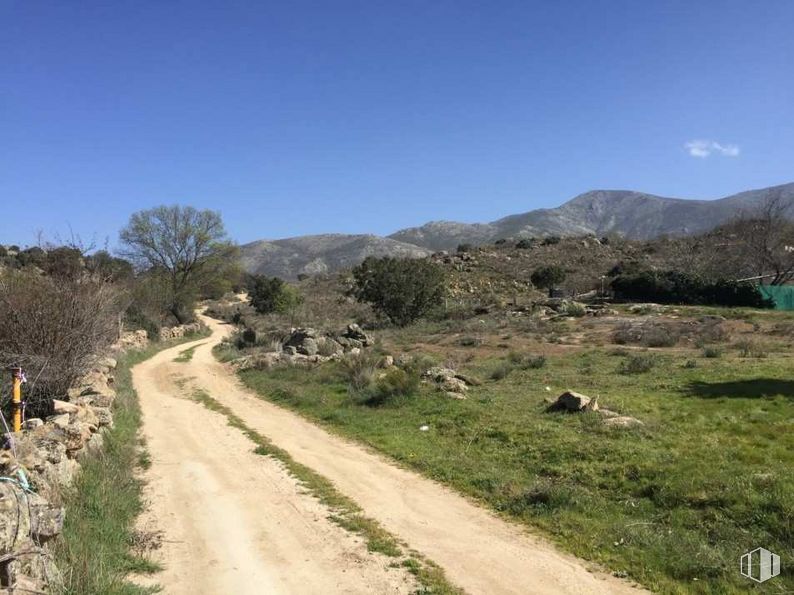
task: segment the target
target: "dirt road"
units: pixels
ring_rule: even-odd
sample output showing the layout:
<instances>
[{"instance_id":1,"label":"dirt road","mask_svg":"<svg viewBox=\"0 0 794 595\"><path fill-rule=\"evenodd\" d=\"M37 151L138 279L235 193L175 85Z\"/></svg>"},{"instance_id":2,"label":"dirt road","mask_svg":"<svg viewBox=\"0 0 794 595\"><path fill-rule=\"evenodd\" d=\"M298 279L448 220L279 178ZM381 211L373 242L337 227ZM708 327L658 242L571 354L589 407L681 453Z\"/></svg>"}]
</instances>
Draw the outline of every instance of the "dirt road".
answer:
<instances>
[{"instance_id":1,"label":"dirt road","mask_svg":"<svg viewBox=\"0 0 794 595\"><path fill-rule=\"evenodd\" d=\"M301 490L278 462L252 453L252 443L221 416L186 398L185 380L231 408L253 428L290 453L294 459L330 479L341 492L355 500L368 516L443 568L449 580L471 594L569 594L638 593L636 589L608 575L590 572L582 561L562 553L548 543L482 509L447 488L401 468L365 448L331 434L291 412L257 398L242 387L225 366L214 361L210 348L221 340L229 327L207 318L212 337L164 351L134 369L133 376L144 413L144 434L154 463L147 475L150 508L144 520L149 528L163 530L164 545L159 555L166 569L154 579L169 593L378 593L405 592L415 588L406 572L388 567L389 558L369 553L361 540L327 520L324 507ZM173 362L179 352L198 344L191 362Z\"/></svg>"}]
</instances>

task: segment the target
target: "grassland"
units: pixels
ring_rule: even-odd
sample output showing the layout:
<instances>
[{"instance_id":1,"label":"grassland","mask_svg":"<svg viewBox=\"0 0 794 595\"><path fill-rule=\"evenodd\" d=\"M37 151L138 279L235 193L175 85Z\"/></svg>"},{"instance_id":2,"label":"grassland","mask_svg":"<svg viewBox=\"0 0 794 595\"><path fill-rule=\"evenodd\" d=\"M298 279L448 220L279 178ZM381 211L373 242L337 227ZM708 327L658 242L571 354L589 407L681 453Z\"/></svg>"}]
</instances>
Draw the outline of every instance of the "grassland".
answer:
<instances>
[{"instance_id":1,"label":"grassland","mask_svg":"<svg viewBox=\"0 0 794 595\"><path fill-rule=\"evenodd\" d=\"M143 509L142 484L133 471L146 465L148 459L138 433L141 422L141 413L132 383L131 368L163 349L204 336L192 335L178 341L154 344L145 350L128 352L119 358L115 374L116 399L113 406L114 427L105 433L103 451L84 460L78 477L65 496L67 512L63 533L55 543L54 554L57 566L63 570L63 586L58 592L64 595L139 595L155 591L134 585L126 580L129 573L150 573L158 571L159 567L143 557L133 553L135 519Z\"/></svg>"},{"instance_id":2,"label":"grassland","mask_svg":"<svg viewBox=\"0 0 794 595\"><path fill-rule=\"evenodd\" d=\"M411 468L449 485L509 517L538 529L568 550L663 593L740 593L754 587L737 572L739 555L761 545L782 555L783 574L762 586L764 593L794 592L791 556L794 551L794 385L790 314L734 312L725 323L728 333L710 338L681 335L667 349L612 344L614 321L586 318L539 325L516 321L487 319L429 324L378 333L380 351L421 353L485 381L470 390L466 400L452 400L424 385L418 393L372 408L351 397L342 365L330 363L309 369L285 367L267 371L247 370L241 379L264 398L293 409L339 433L367 444ZM546 413L547 400L568 388L599 397L600 405L644 421L642 428L617 430L605 427L597 414ZM716 314L699 309L679 309L653 319L668 322L687 332L702 314ZM518 355L545 355L545 363L522 367ZM636 368L630 360L640 357L646 362Z\"/></svg>"}]
</instances>

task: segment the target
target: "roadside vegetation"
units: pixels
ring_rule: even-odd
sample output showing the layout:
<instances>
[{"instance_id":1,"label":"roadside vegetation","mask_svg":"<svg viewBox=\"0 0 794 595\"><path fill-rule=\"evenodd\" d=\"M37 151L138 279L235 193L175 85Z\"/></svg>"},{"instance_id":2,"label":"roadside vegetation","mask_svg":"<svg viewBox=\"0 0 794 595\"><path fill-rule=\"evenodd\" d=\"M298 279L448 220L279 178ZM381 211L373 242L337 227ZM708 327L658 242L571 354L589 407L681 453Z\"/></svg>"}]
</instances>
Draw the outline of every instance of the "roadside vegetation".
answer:
<instances>
[{"instance_id":1,"label":"roadside vegetation","mask_svg":"<svg viewBox=\"0 0 794 595\"><path fill-rule=\"evenodd\" d=\"M135 529L136 518L143 509L142 482L135 471L146 467L148 456L139 437L141 414L136 393L132 385L131 369L160 351L183 342L192 341L205 335L195 334L176 341L155 344L144 350L132 351L119 357L115 375L116 398L113 405L114 427L105 433L103 452L83 459L81 470L73 485L63 496L67 511L63 532L55 544L53 555L63 576L63 584L59 592L65 595L139 595L158 591L135 585L126 579L132 573L147 574L156 572L161 568L133 549L138 535Z\"/></svg>"}]
</instances>

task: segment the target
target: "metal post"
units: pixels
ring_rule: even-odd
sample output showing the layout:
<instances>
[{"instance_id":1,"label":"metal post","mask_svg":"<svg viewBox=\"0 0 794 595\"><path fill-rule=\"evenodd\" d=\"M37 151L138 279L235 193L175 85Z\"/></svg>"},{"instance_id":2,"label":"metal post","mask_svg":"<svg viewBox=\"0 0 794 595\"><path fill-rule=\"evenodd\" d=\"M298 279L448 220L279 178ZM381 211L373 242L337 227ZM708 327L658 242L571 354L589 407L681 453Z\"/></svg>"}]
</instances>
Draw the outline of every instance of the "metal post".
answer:
<instances>
[{"instance_id":1,"label":"metal post","mask_svg":"<svg viewBox=\"0 0 794 595\"><path fill-rule=\"evenodd\" d=\"M21 388L23 373L22 368L12 368L12 396L13 418L13 432L21 432L22 420Z\"/></svg>"}]
</instances>

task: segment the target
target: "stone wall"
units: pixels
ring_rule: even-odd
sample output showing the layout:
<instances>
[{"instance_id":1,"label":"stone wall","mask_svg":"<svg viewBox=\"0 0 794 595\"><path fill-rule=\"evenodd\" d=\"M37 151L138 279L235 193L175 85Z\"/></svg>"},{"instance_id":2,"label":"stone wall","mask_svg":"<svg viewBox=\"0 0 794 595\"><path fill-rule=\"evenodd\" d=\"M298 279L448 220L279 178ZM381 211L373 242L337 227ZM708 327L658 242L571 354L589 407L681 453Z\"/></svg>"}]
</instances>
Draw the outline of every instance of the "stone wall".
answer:
<instances>
[{"instance_id":1,"label":"stone wall","mask_svg":"<svg viewBox=\"0 0 794 595\"><path fill-rule=\"evenodd\" d=\"M72 482L79 468L82 457L101 448L103 443L103 429L114 425L111 408L116 395L113 385L116 360L105 357L69 392L68 401L53 400L53 414L45 419L34 418L25 420L22 432L4 435L5 449L0 451L0 593L46 592L56 585L60 576L48 551L48 543L61 532L65 514L61 494Z\"/></svg>"}]
</instances>

